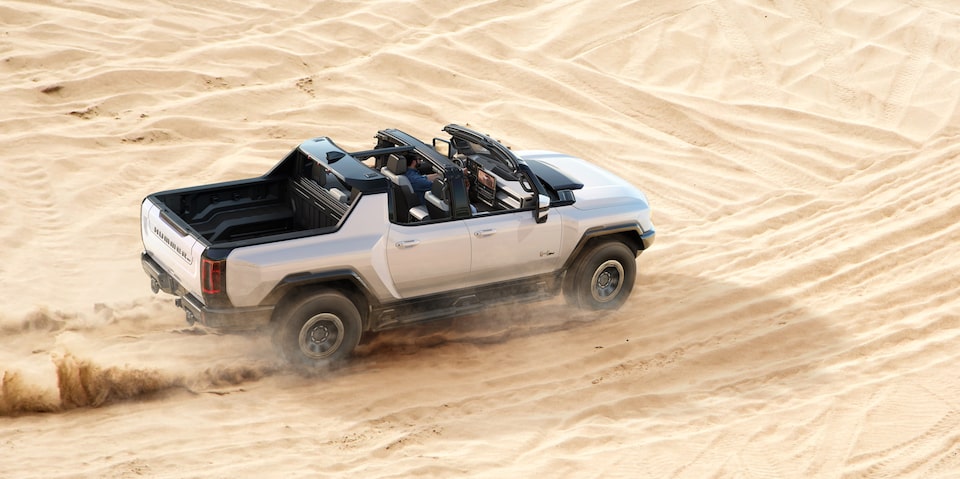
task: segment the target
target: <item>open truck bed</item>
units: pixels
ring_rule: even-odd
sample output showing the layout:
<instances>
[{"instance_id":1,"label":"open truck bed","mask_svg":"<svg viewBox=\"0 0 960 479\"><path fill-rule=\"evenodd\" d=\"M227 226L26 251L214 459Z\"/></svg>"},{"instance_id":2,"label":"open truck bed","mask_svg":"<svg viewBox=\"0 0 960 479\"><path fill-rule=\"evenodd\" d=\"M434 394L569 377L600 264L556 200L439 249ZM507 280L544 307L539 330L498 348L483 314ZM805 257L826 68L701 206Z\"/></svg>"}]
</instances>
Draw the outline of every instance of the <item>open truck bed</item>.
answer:
<instances>
[{"instance_id":1,"label":"open truck bed","mask_svg":"<svg viewBox=\"0 0 960 479\"><path fill-rule=\"evenodd\" d=\"M212 246L237 242L288 238L302 232L322 235L324 229L334 229L346 213L351 192L335 177L321 170L303 172L291 167L293 175L268 174L262 177L160 192L147 197L161 209L160 218L184 233L188 232ZM291 163L296 163L295 158L290 158Z\"/></svg>"}]
</instances>

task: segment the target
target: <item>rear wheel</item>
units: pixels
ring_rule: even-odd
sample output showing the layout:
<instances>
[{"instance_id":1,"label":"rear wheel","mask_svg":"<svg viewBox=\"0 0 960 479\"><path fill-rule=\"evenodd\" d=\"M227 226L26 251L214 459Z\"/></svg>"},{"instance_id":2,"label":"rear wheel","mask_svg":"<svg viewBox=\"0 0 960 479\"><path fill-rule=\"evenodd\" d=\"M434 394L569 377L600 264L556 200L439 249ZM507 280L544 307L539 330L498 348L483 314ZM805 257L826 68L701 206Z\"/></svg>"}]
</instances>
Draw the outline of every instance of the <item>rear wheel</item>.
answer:
<instances>
[{"instance_id":1,"label":"rear wheel","mask_svg":"<svg viewBox=\"0 0 960 479\"><path fill-rule=\"evenodd\" d=\"M352 352L359 342L362 331L361 319L357 308L350 299L337 291L325 290L305 297L292 304L275 328L273 339L285 359L298 366L313 367L327 366L343 360Z\"/></svg>"},{"instance_id":2,"label":"rear wheel","mask_svg":"<svg viewBox=\"0 0 960 479\"><path fill-rule=\"evenodd\" d=\"M625 244L615 241L606 241L595 245L582 253L567 273L564 283L564 293L568 303L588 310L608 310L617 309L626 302L634 286L636 275L636 258L632 250Z\"/></svg>"}]
</instances>

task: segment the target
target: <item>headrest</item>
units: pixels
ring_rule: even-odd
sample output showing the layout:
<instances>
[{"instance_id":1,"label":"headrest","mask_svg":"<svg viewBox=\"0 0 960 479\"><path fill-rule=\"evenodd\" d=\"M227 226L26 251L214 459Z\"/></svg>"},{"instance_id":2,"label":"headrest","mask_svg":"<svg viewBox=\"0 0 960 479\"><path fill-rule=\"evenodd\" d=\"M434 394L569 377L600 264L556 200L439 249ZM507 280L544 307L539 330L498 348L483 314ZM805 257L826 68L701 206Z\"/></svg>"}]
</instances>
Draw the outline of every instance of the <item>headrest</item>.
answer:
<instances>
[{"instance_id":1,"label":"headrest","mask_svg":"<svg viewBox=\"0 0 960 479\"><path fill-rule=\"evenodd\" d=\"M326 168L318 163L314 163L312 167L311 176L315 182L316 181L322 187L326 185L327 176L327 172Z\"/></svg>"},{"instance_id":2,"label":"headrest","mask_svg":"<svg viewBox=\"0 0 960 479\"><path fill-rule=\"evenodd\" d=\"M407 164L406 160L401 158L394 154L390 154L388 157L386 166L388 170L398 175L404 174L407 168Z\"/></svg>"}]
</instances>

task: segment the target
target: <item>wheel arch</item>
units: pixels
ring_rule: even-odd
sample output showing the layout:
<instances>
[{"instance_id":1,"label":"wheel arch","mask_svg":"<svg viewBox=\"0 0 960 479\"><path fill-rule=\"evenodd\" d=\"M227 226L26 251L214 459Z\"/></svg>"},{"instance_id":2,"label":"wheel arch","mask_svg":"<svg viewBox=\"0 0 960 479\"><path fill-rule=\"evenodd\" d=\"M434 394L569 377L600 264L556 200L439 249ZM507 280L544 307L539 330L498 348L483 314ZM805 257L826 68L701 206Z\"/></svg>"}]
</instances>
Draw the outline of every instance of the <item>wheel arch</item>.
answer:
<instances>
[{"instance_id":1,"label":"wheel arch","mask_svg":"<svg viewBox=\"0 0 960 479\"><path fill-rule=\"evenodd\" d=\"M274 304L274 310L271 316L271 323L275 323L289 312L289 308L303 298L324 290L331 290L341 293L353 302L360 314L363 331L368 331L371 307L374 303L362 278L354 270L337 270L320 273L296 273L284 277L266 297L261 304L267 305Z\"/></svg>"},{"instance_id":2,"label":"wheel arch","mask_svg":"<svg viewBox=\"0 0 960 479\"><path fill-rule=\"evenodd\" d=\"M572 252L565 262L563 268L566 272L575 263L581 254L600 242L611 241L618 241L627 245L636 257L643 250L642 231L640 227L636 224L627 224L623 225L609 226L592 228L587 230L580 239Z\"/></svg>"}]
</instances>

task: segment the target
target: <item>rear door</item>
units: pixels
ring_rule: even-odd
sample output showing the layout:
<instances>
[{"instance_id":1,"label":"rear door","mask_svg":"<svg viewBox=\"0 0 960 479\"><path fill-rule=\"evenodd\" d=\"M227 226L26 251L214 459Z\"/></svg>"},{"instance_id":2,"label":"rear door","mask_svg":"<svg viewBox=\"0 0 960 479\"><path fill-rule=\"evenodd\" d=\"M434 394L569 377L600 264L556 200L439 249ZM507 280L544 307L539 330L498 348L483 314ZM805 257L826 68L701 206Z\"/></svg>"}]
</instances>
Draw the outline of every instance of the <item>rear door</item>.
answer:
<instances>
[{"instance_id":1,"label":"rear door","mask_svg":"<svg viewBox=\"0 0 960 479\"><path fill-rule=\"evenodd\" d=\"M175 226L171 220L166 219L161 209L148 199L143 202L141 209L142 240L145 249L157 263L180 284L198 298L202 298L200 274L200 262L205 245L185 231Z\"/></svg>"},{"instance_id":2,"label":"rear door","mask_svg":"<svg viewBox=\"0 0 960 479\"><path fill-rule=\"evenodd\" d=\"M438 223L402 225L391 223L388 231L386 253L390 274L395 286L401 297L406 298L449 291L461 287L469 286L469 275L471 262L470 239L464 220L455 220Z\"/></svg>"}]
</instances>

